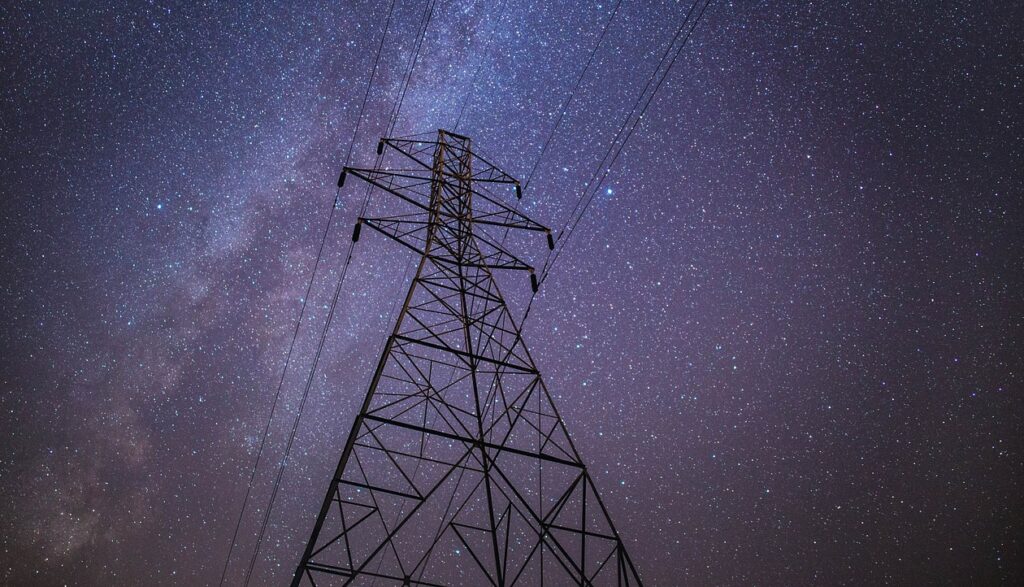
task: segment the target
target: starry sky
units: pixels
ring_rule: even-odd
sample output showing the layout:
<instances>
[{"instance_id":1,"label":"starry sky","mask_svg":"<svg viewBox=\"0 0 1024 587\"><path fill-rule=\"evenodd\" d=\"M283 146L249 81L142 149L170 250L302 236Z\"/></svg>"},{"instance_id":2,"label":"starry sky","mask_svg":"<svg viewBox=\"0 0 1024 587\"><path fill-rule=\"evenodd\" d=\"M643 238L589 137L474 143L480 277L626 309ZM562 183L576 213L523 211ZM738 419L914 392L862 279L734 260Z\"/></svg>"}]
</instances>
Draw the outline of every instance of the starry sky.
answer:
<instances>
[{"instance_id":1,"label":"starry sky","mask_svg":"<svg viewBox=\"0 0 1024 587\"><path fill-rule=\"evenodd\" d=\"M1020 6L1015 3L716 2L712 4L535 301L523 333L642 576L651 585L958 583L1024 583L1021 222L1024 169ZM17 2L0 6L0 582L15 585L217 585L354 127L388 8L388 2L148 3ZM527 176L615 2L438 0L396 125L397 135L453 127L465 102L458 129L512 176ZM282 584L294 570L410 273L411 254L380 237L360 239L253 576L257 584ZM687 9L688 2L624 0L522 202L527 214L558 230ZM231 566L228 584L240 584L339 273L363 192L343 189ZM411 57L426 2L401 0L397 4L353 151L352 164L370 166ZM522 312L530 287L521 277L504 291L515 312Z\"/></svg>"}]
</instances>

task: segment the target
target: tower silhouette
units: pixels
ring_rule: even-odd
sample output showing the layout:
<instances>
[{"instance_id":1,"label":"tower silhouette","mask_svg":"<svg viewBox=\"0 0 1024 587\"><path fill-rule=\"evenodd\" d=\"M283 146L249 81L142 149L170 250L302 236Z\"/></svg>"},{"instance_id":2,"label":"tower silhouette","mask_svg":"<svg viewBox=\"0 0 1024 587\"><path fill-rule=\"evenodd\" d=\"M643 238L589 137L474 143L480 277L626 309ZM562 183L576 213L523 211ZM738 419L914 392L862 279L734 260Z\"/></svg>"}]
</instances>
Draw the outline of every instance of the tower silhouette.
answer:
<instances>
[{"instance_id":1,"label":"tower silhouette","mask_svg":"<svg viewBox=\"0 0 1024 587\"><path fill-rule=\"evenodd\" d=\"M549 230L503 202L496 189L521 191L517 181L471 150L470 138L442 130L425 138L383 138L377 153L399 161L370 169L344 168L339 185L352 175L396 198L395 214L385 217L358 219L352 238L357 241L364 226L397 241L420 254L419 265L345 446L291 585L640 585L640 578L559 415L493 277L494 269L529 271L534 290L538 285L532 267L507 250L503 233L522 230L546 235L549 248L554 246Z\"/></svg>"}]
</instances>

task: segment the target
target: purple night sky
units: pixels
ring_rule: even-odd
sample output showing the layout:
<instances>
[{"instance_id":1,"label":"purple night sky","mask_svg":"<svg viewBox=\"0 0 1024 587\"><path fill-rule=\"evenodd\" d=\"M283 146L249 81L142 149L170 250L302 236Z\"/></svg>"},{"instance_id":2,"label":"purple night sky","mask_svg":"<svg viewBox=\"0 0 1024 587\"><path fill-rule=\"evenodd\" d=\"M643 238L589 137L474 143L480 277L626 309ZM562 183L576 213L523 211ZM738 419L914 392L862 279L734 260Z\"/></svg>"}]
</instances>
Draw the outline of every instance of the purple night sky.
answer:
<instances>
[{"instance_id":1,"label":"purple night sky","mask_svg":"<svg viewBox=\"0 0 1024 587\"><path fill-rule=\"evenodd\" d=\"M1024 478L1021 219L1024 195L1024 75L1019 44L1024 12L1016 3L736 2L714 0L541 291L525 324L524 336L645 582L651 585L1024 584ZM388 1L317 3L5 3L0 9L0 581L10 585L217 585L382 32ZM458 129L514 177L526 178L616 2L438 0L396 127L396 135L454 127L463 100L469 100ZM283 585L294 570L406 285L413 254L372 234L358 243L264 543L253 583ZM530 217L559 229L690 3L624 0L522 202ZM241 583L364 192L344 188L226 583ZM398 0L351 162L369 167L402 82L427 0ZM522 315L530 287L522 275L504 291L516 316Z\"/></svg>"}]
</instances>

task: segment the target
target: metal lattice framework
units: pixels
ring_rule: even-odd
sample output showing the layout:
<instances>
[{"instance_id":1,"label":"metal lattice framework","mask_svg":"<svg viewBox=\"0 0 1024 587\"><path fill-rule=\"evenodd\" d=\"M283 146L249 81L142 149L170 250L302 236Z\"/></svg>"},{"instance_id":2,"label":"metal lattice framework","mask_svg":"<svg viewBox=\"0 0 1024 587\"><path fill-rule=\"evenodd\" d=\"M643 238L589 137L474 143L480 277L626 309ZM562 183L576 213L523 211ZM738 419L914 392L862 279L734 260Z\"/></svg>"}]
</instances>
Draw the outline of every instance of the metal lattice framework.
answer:
<instances>
[{"instance_id":1,"label":"metal lattice framework","mask_svg":"<svg viewBox=\"0 0 1024 587\"><path fill-rule=\"evenodd\" d=\"M490 233L515 229L548 233L548 229L505 204L492 190L495 183L518 188L518 182L472 151L470 139L441 129L434 140L383 139L378 147L412 168L344 169L339 185L351 174L399 199L403 214L359 220L352 238L358 239L362 224L420 253L419 265L349 437L291 585L640 585L639 576L556 409L491 273L496 268L533 271Z\"/></svg>"}]
</instances>

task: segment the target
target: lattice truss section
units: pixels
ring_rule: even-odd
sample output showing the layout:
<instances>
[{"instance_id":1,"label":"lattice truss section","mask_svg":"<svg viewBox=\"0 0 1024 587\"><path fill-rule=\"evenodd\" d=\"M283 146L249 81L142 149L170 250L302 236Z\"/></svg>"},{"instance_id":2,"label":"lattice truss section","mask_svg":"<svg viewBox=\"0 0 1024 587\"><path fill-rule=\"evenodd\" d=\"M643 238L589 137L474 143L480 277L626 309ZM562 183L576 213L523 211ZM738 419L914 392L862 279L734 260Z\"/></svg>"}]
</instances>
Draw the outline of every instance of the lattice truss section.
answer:
<instances>
[{"instance_id":1,"label":"lattice truss section","mask_svg":"<svg viewBox=\"0 0 1024 587\"><path fill-rule=\"evenodd\" d=\"M492 268L530 268L495 242L477 236L481 217L492 226L541 231L547 229L474 187L487 181L515 184L514 180L471 152L469 139L443 130L429 143L385 139L383 143L429 169L426 183L413 182L410 171L347 170L418 209L423 218L362 219L363 223L420 252L421 261L347 443L292 585L639 585L640 579L571 440L491 274Z\"/></svg>"}]
</instances>

